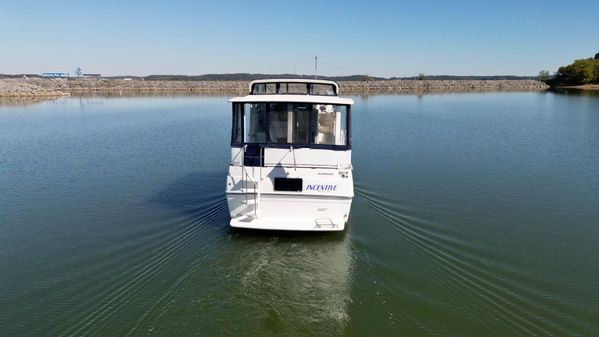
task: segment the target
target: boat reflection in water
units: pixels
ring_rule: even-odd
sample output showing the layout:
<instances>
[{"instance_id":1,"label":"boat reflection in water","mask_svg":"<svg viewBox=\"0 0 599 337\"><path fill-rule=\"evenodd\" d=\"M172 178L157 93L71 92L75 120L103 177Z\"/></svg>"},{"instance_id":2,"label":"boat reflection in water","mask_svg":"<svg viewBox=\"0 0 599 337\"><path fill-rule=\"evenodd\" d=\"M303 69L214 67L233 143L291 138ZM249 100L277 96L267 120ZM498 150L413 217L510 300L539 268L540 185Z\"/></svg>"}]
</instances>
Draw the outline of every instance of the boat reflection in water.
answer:
<instances>
[{"instance_id":1,"label":"boat reflection in water","mask_svg":"<svg viewBox=\"0 0 599 337\"><path fill-rule=\"evenodd\" d=\"M235 230L231 234L220 254L202 263L202 270L197 270L188 282L184 292L178 297L188 304L178 312L176 321L182 322L188 319L179 315L191 315L194 323L189 332L203 331L207 335L215 334L226 335L262 336L271 334L295 336L300 335L340 335L350 319L348 312L353 266L349 239L343 233L324 235L294 234L275 236L260 233ZM165 319L159 325L161 329L169 329L169 325L174 323ZM193 297L191 305L183 299ZM198 289L195 284L202 284L204 288Z\"/></svg>"}]
</instances>

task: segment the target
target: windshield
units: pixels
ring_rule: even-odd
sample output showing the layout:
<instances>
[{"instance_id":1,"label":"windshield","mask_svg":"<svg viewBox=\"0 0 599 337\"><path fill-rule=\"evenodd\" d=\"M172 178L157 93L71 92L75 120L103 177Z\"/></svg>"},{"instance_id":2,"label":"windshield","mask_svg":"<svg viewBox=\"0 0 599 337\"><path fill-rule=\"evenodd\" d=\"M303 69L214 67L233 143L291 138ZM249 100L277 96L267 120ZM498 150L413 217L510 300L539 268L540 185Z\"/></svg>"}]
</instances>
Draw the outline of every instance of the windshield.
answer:
<instances>
[{"instance_id":1,"label":"windshield","mask_svg":"<svg viewBox=\"0 0 599 337\"><path fill-rule=\"evenodd\" d=\"M233 109L233 127L232 144L252 143L281 145L315 145L348 146L348 106L342 105L299 103L235 103Z\"/></svg>"}]
</instances>

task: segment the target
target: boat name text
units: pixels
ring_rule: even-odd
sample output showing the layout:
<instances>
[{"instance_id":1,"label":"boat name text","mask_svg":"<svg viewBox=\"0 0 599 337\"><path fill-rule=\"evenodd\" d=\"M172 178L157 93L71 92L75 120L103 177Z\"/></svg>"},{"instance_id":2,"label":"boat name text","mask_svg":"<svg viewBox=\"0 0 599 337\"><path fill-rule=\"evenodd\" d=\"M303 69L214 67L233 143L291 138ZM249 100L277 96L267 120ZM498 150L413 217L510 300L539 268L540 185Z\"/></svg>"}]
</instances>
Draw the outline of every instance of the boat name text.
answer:
<instances>
[{"instance_id":1,"label":"boat name text","mask_svg":"<svg viewBox=\"0 0 599 337\"><path fill-rule=\"evenodd\" d=\"M338 185L322 184L309 184L306 186L306 190L309 191L336 191Z\"/></svg>"}]
</instances>

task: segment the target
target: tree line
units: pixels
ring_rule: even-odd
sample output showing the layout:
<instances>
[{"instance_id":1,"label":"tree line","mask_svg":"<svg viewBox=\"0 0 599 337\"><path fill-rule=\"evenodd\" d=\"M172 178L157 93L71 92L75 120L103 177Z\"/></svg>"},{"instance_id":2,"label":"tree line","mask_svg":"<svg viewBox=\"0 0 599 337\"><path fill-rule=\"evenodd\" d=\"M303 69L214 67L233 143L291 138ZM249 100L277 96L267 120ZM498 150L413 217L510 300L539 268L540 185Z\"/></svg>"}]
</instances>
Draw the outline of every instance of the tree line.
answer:
<instances>
[{"instance_id":1,"label":"tree line","mask_svg":"<svg viewBox=\"0 0 599 337\"><path fill-rule=\"evenodd\" d=\"M599 84L599 52L592 58L580 59L576 60L570 65L560 67L553 77L549 76L549 71L541 71L539 74L539 79L551 85L578 85L595 83Z\"/></svg>"}]
</instances>

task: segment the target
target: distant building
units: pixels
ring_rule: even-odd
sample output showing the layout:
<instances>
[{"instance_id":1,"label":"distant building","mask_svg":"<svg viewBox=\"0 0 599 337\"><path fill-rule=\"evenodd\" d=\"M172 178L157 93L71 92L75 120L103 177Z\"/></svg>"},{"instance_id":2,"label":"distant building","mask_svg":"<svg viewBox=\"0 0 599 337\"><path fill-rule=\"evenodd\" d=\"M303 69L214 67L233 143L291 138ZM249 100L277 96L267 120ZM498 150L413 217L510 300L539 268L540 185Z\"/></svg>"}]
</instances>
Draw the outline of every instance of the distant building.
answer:
<instances>
[{"instance_id":1,"label":"distant building","mask_svg":"<svg viewBox=\"0 0 599 337\"><path fill-rule=\"evenodd\" d=\"M70 77L70 75L69 73L61 72L44 72L43 74L42 72L42 77L53 78L66 78Z\"/></svg>"},{"instance_id":2,"label":"distant building","mask_svg":"<svg viewBox=\"0 0 599 337\"><path fill-rule=\"evenodd\" d=\"M101 74L93 73L83 73L82 76L85 77L101 77Z\"/></svg>"}]
</instances>

